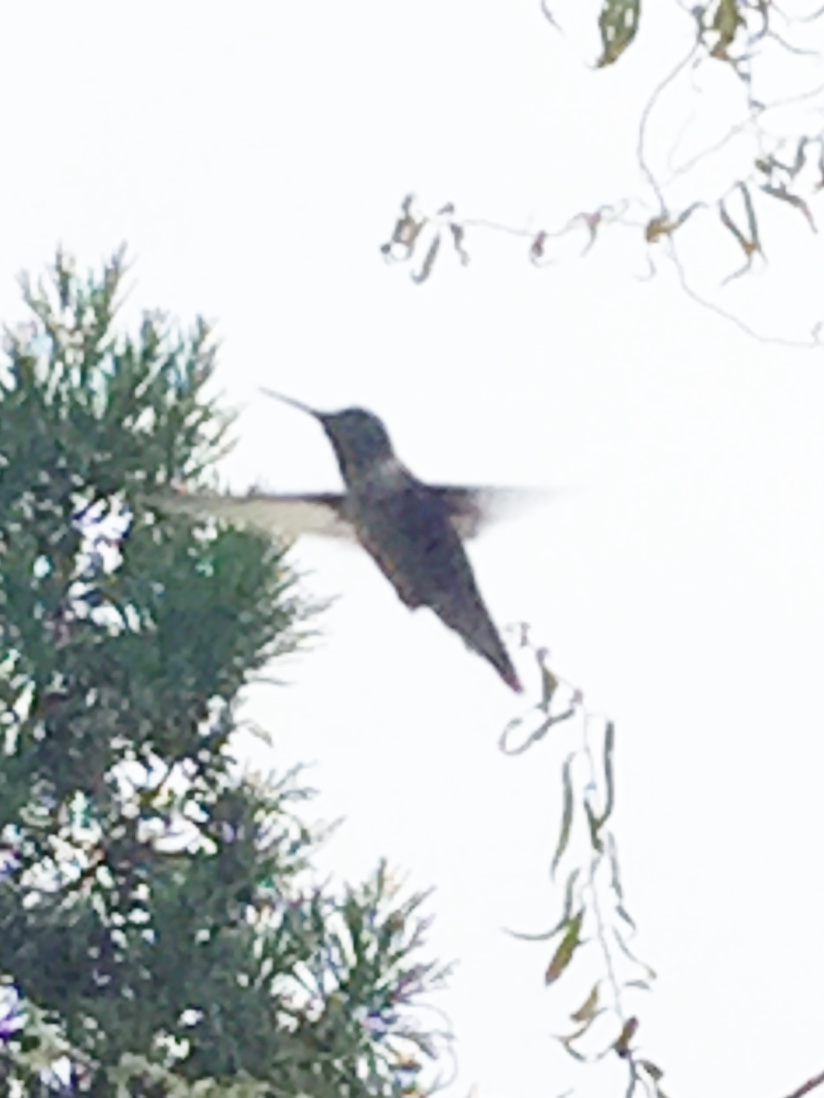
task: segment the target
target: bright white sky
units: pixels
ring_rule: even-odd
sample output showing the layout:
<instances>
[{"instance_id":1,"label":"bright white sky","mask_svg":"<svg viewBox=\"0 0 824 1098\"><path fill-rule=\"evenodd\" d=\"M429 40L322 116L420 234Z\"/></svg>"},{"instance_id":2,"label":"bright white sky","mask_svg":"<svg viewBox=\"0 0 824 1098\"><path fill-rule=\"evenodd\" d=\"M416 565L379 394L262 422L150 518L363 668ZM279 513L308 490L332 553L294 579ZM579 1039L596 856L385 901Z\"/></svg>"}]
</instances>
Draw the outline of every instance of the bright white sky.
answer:
<instances>
[{"instance_id":1,"label":"bright white sky","mask_svg":"<svg viewBox=\"0 0 824 1098\"><path fill-rule=\"evenodd\" d=\"M3 12L0 316L19 316L15 273L44 267L59 240L89 266L126 239L135 259L133 304L213 317L223 342L220 380L230 403L244 409L230 475L235 483L318 490L338 483L332 456L316 424L255 394L262 383L328 409L360 403L384 417L402 457L419 476L449 482L550 484L570 489L557 503L494 530L472 550L481 586L498 622L528 619L558 668L617 721L618 839L629 908L641 929L637 947L661 977L639 1006L643 1050L666 1069L665 1090L674 1097L728 1092L777 1098L821 1068L824 975L821 799L824 632L824 352L759 344L688 300L668 272L646 282L644 248L623 229L584 259L534 271L519 239L470 232L471 267L462 270L445 250L431 283L415 288L403 267L386 268L379 253L405 192L519 226L556 227L578 212L638 191L634 136L644 98L688 46L661 4L630 61L597 75L580 63L595 52L594 35L559 39L530 0L237 4L223 8L147 1L138 5L16 5ZM497 753L498 731L520 706L489 668L427 614L408 615L369 560L354 551L307 541L295 550L313 594L340 594L315 651L288 664L292 687L261 689L252 703L275 737L277 767L311 761L321 817L347 816L323 863L343 876L360 877L385 854L415 889L435 885L432 949L461 961L450 991L439 998L458 1032L459 1096L476 1083L483 1098L526 1098L593 1083L552 1044L556 993L541 986L549 949L512 941L499 928L544 929L557 915L547 871L560 816L560 759L575 733L571 725L518 761ZM733 283L722 300L765 333L802 337L824 313L820 246L796 210L778 205L764 228L773 274ZM697 151L736 121L736 91L721 70L676 87L650 133L662 175L699 86L721 89L727 117L704 96L684 149ZM708 219L687 249L709 289L740 264L740 253ZM618 1079L599 1079L599 1093L620 1093ZM705 196L719 177L701 176Z\"/></svg>"}]
</instances>

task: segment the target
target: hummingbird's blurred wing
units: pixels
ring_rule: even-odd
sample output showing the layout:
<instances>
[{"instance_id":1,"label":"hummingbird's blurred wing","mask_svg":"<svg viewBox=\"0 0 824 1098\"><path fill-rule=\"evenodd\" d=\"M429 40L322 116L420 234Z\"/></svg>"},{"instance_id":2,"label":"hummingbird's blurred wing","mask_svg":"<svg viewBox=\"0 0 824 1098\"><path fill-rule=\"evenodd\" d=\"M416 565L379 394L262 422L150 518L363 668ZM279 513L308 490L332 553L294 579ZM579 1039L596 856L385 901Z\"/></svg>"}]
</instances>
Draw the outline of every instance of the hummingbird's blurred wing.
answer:
<instances>
[{"instance_id":1,"label":"hummingbird's blurred wing","mask_svg":"<svg viewBox=\"0 0 824 1098\"><path fill-rule=\"evenodd\" d=\"M245 494L174 491L152 496L149 502L163 511L236 521L267 534L292 539L308 534L357 541L354 529L347 518L345 496L338 493L293 494L271 493L255 489ZM473 538L487 525L532 503L548 498L551 493L536 489L442 486L428 486L440 499L458 534L464 541Z\"/></svg>"},{"instance_id":2,"label":"hummingbird's blurred wing","mask_svg":"<svg viewBox=\"0 0 824 1098\"><path fill-rule=\"evenodd\" d=\"M151 497L149 502L160 510L177 514L186 514L196 517L223 519L244 524L265 534L293 539L305 534L311 534L356 540L354 529L345 517L343 495L334 493L300 494L277 494L253 490L246 494L234 495L229 493L172 491Z\"/></svg>"},{"instance_id":3,"label":"hummingbird's blurred wing","mask_svg":"<svg viewBox=\"0 0 824 1098\"><path fill-rule=\"evenodd\" d=\"M430 489L439 497L460 537L464 540L472 539L487 526L507 518L528 507L545 501L556 494L553 490L536 488L477 487L444 486L434 485Z\"/></svg>"}]
</instances>

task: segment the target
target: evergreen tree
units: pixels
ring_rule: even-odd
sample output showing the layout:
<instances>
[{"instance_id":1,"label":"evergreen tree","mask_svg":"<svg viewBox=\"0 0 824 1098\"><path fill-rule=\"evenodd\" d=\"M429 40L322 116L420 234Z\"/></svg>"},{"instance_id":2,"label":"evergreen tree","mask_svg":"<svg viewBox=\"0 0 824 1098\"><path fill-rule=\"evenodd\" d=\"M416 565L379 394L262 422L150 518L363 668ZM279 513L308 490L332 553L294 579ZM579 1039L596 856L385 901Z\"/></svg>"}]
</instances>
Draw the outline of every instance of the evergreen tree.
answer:
<instances>
[{"instance_id":1,"label":"evergreen tree","mask_svg":"<svg viewBox=\"0 0 824 1098\"><path fill-rule=\"evenodd\" d=\"M154 490L178 479L197 478L220 453L228 422L203 395L215 365L214 343L204 322L181 335L163 315L145 315L137 337L115 329L124 264L118 253L99 276L83 279L60 252L46 282L22 285L32 322L8 332L0 384L0 974L5 983L0 1016L0 1086L7 1094L182 1095L395 1095L419 1090L422 1065L439 1051L440 1037L417 1024L413 1010L445 971L416 957L425 925L418 915L421 895L403 901L382 865L366 883L338 894L313 882L309 859L324 833L301 822L296 805L309 796L293 773L276 780L245 771L233 754L239 691L265 663L298 647L311 615L280 548L251 533L159 515L144 503Z\"/></svg>"}]
</instances>

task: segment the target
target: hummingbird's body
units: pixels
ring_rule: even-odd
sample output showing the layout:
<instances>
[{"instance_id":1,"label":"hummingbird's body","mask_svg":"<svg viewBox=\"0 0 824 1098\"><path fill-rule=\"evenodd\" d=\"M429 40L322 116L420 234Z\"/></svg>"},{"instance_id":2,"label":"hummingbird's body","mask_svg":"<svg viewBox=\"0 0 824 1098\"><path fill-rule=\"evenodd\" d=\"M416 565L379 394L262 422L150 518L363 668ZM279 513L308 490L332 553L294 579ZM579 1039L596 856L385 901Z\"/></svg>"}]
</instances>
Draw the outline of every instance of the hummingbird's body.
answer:
<instances>
[{"instance_id":1,"label":"hummingbird's body","mask_svg":"<svg viewBox=\"0 0 824 1098\"><path fill-rule=\"evenodd\" d=\"M369 553L409 609L428 606L476 652L488 660L512 689L522 691L515 668L482 600L458 528L472 534L479 523L481 491L430 486L415 478L395 456L387 431L378 417L361 409L349 409L336 413L322 413L276 393L267 393L314 416L320 422L333 447L346 488L344 497L291 497L290 503L323 500L324 506L334 512L338 527L350 525L363 548ZM180 508L243 516L241 499L217 496L194 501L196 506ZM256 493L246 497L249 521L262 527L262 507L269 503L274 508L285 499ZM230 500L230 506L214 506L219 500Z\"/></svg>"},{"instance_id":2,"label":"hummingbird's body","mask_svg":"<svg viewBox=\"0 0 824 1098\"><path fill-rule=\"evenodd\" d=\"M522 690L512 662L481 598L467 554L454 527L442 496L412 475L395 456L388 434L379 418L361 409L348 409L338 413L319 413L298 403L297 407L310 412L320 421L334 449L346 488L344 508L360 542L377 564L408 608L430 607L446 625L455 630L474 651L488 659L511 688Z\"/></svg>"},{"instance_id":3,"label":"hummingbird's body","mask_svg":"<svg viewBox=\"0 0 824 1098\"><path fill-rule=\"evenodd\" d=\"M347 510L359 541L394 587L402 602L410 609L428 606L477 653L490 661L507 684L515 690L521 689L514 667L482 600L465 550L441 498L394 459L385 463L380 470L347 487Z\"/></svg>"}]
</instances>

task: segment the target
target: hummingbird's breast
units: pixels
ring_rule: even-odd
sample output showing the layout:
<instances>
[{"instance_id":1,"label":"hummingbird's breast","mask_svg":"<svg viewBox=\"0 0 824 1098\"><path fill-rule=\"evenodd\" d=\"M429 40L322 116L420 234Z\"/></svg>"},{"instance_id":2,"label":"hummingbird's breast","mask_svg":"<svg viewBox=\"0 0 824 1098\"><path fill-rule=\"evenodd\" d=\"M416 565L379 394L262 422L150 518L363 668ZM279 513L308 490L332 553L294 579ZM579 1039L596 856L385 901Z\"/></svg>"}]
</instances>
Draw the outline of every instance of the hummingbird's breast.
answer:
<instances>
[{"instance_id":1,"label":"hummingbird's breast","mask_svg":"<svg viewBox=\"0 0 824 1098\"><path fill-rule=\"evenodd\" d=\"M426 605L436 608L460 592L474 591L474 582L464 550L441 499L396 461L385 461L370 476L361 478L347 493L347 514L360 542L395 588L402 601L410 608Z\"/></svg>"}]
</instances>

